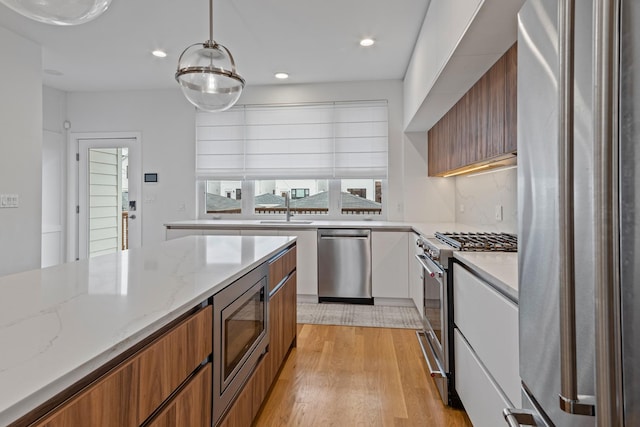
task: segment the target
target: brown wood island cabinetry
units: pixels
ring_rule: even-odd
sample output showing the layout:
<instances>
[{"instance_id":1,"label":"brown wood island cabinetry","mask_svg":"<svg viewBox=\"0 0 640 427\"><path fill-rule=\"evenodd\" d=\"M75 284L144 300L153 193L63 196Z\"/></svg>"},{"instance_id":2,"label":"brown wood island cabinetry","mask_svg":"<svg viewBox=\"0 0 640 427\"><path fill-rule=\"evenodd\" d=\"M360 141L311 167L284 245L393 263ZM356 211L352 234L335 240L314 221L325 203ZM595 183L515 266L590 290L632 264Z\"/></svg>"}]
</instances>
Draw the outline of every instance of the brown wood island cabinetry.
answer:
<instances>
[{"instance_id":1,"label":"brown wood island cabinetry","mask_svg":"<svg viewBox=\"0 0 640 427\"><path fill-rule=\"evenodd\" d=\"M269 286L270 290L269 303L269 350L258 364L255 370L227 414L218 427L239 427L250 426L258 413L267 395L272 384L285 360L290 348L295 347L297 330L296 309L297 288L296 283L296 248L295 246L270 262Z\"/></svg>"},{"instance_id":2,"label":"brown wood island cabinetry","mask_svg":"<svg viewBox=\"0 0 640 427\"><path fill-rule=\"evenodd\" d=\"M121 427L138 426L161 427L170 426L211 427L213 420L213 364L219 343L214 342L214 311L211 302L216 303L214 296L147 338L9 426L62 427L91 426ZM296 247L293 243L269 261L268 329L269 345L221 420L219 426L249 426L257 415L289 351L296 343L296 305L297 291Z\"/></svg>"},{"instance_id":3,"label":"brown wood island cabinetry","mask_svg":"<svg viewBox=\"0 0 640 427\"><path fill-rule=\"evenodd\" d=\"M212 313L211 306L207 306L177 323L125 361L72 397L34 425L40 427L61 427L93 425L118 427L141 425L182 383L184 391L192 389L191 382L203 377L202 371L210 371L210 362L203 367L201 365L212 353ZM173 406L178 410L185 405L180 404L185 400L178 395L168 402L166 406ZM189 377L196 372L201 372L192 379ZM211 402L209 393L208 407Z\"/></svg>"},{"instance_id":4,"label":"brown wood island cabinetry","mask_svg":"<svg viewBox=\"0 0 640 427\"><path fill-rule=\"evenodd\" d=\"M444 176L474 165L511 157L517 148L516 127L517 46L515 43L473 86L428 132L428 176Z\"/></svg>"}]
</instances>

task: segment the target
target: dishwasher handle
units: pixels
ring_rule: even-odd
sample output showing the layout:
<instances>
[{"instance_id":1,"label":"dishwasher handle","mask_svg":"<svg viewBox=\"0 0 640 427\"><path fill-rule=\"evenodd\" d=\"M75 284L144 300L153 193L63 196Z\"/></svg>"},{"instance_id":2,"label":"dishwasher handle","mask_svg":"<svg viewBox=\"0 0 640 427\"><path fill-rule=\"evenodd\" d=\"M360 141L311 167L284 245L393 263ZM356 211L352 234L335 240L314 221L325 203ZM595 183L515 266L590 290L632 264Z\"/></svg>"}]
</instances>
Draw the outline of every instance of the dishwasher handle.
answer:
<instances>
[{"instance_id":1,"label":"dishwasher handle","mask_svg":"<svg viewBox=\"0 0 640 427\"><path fill-rule=\"evenodd\" d=\"M342 230L338 229L332 229L330 230L319 230L318 234L320 239L326 240L345 239L360 239L365 240L370 239L370 229L346 229Z\"/></svg>"}]
</instances>

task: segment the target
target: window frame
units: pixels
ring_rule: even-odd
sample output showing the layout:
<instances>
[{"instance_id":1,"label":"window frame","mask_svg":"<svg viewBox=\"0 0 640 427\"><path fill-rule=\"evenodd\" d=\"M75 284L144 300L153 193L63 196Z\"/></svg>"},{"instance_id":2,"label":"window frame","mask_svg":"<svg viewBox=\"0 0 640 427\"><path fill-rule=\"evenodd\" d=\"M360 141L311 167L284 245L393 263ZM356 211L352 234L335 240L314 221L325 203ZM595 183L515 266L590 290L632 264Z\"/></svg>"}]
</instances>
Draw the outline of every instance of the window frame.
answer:
<instances>
[{"instance_id":1,"label":"window frame","mask_svg":"<svg viewBox=\"0 0 640 427\"><path fill-rule=\"evenodd\" d=\"M255 185L253 180L241 180L241 190L242 194L241 203L241 214L206 213L206 180L196 180L196 198L197 218L201 220L221 219L226 220L271 220L284 219L285 215L281 214L256 214L254 210ZM371 215L343 214L341 208L341 179L329 179L328 214L307 214L294 216L294 218L298 217L313 221L330 220L377 220L383 221L387 219L388 180L384 179L370 178L381 181L382 201L382 209L380 215ZM222 178L218 179L208 179L224 181L229 179Z\"/></svg>"}]
</instances>

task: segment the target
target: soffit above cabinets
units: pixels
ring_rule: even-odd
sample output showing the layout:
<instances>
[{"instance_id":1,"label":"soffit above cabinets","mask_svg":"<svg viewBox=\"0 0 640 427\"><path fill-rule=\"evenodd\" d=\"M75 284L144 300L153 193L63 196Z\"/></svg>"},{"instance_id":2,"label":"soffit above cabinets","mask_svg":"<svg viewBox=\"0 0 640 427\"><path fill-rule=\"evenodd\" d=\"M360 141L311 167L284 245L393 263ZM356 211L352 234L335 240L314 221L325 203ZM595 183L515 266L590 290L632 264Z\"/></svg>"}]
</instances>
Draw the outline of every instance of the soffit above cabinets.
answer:
<instances>
[{"instance_id":1,"label":"soffit above cabinets","mask_svg":"<svg viewBox=\"0 0 640 427\"><path fill-rule=\"evenodd\" d=\"M326 0L313 2L293 0L214 0L214 39L232 50L240 74L246 79L248 85L283 84L273 76L277 72L286 71L291 76L286 82L290 84L347 81L402 79L429 4L426 0L405 0L398 2L383 0ZM174 79L179 55L185 47L193 43L203 43L208 36L208 2L204 0L113 0L109 9L95 20L81 25L67 27L53 26L31 21L0 4L0 25L43 47L43 77L45 85L67 91L132 90L137 89L174 89L178 87ZM372 37L377 43L365 49L358 44L363 37ZM150 52L161 48L169 55L165 58L154 57Z\"/></svg>"},{"instance_id":2,"label":"soffit above cabinets","mask_svg":"<svg viewBox=\"0 0 640 427\"><path fill-rule=\"evenodd\" d=\"M456 46L449 59L439 73L433 84L412 117L405 117L405 132L417 132L429 130L470 89L513 44L517 38L517 13L526 0L507 1L503 0L483 0L477 12Z\"/></svg>"}]
</instances>

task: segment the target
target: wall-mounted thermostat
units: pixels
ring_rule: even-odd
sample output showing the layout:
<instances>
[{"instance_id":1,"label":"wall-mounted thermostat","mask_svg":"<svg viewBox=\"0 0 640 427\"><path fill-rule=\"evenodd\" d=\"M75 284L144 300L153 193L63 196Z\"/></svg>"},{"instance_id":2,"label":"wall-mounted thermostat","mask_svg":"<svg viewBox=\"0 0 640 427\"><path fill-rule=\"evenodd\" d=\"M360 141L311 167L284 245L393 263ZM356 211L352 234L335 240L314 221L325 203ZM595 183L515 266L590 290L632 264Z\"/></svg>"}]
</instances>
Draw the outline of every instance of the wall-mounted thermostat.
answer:
<instances>
[{"instance_id":1,"label":"wall-mounted thermostat","mask_svg":"<svg viewBox=\"0 0 640 427\"><path fill-rule=\"evenodd\" d=\"M144 182L147 183L157 183L158 181L158 174L156 173L145 173L144 176Z\"/></svg>"}]
</instances>

